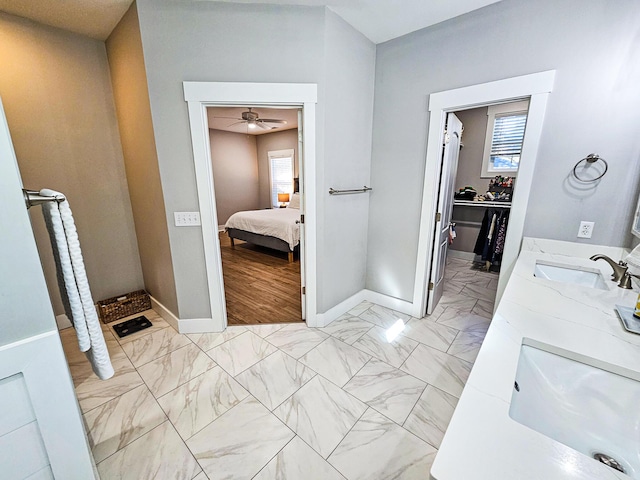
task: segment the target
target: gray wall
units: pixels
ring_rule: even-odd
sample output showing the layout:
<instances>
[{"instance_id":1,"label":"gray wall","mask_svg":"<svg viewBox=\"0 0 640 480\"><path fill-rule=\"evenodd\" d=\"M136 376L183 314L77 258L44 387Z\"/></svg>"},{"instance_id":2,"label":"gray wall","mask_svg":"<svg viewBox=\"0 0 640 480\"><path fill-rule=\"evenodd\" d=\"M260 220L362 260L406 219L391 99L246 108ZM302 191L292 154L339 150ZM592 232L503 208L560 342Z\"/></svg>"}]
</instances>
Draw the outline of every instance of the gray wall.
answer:
<instances>
[{"instance_id":1,"label":"gray wall","mask_svg":"<svg viewBox=\"0 0 640 480\"><path fill-rule=\"evenodd\" d=\"M146 76L137 12L134 3L106 41L106 45L126 171L144 280L145 288L161 303L174 314L178 314L176 294L162 190L151 118Z\"/></svg>"},{"instance_id":2,"label":"gray wall","mask_svg":"<svg viewBox=\"0 0 640 480\"><path fill-rule=\"evenodd\" d=\"M198 211L198 203L187 108L183 94L183 81L230 81L323 83L323 31L324 9L230 4L207 2L177 2L170 0L140 0L138 9L154 130L166 212L180 319L207 318L211 315L208 296L201 228L176 228L171 220L175 211ZM324 138L320 130L319 142ZM324 115L320 108L319 119Z\"/></svg>"},{"instance_id":3,"label":"gray wall","mask_svg":"<svg viewBox=\"0 0 640 480\"><path fill-rule=\"evenodd\" d=\"M182 82L186 80L315 83L319 84L319 100L316 113L318 210L317 239L320 247L318 269L318 308L321 313L363 287L365 269L367 196L347 199L324 214L328 185L324 180L343 183L368 179L373 70L375 46L323 8L263 5L247 5L201 2L176 2L169 0L140 0L138 6L154 128L167 217L175 211L192 211L198 208L187 108L183 98ZM210 315L201 231L197 228L176 228L168 223L180 318L202 318ZM333 145L333 159L325 164L324 144Z\"/></svg>"},{"instance_id":4,"label":"gray wall","mask_svg":"<svg viewBox=\"0 0 640 480\"><path fill-rule=\"evenodd\" d=\"M324 162L319 164L320 189L319 215L323 226L318 247L318 260L327 267L319 282L319 304L328 309L364 288L367 252L367 236L369 195L376 195L375 184L373 193L338 196L328 196L328 188L344 189L357 188L370 184L370 170L375 62L375 46L368 40L331 11L327 11L325 33L326 96Z\"/></svg>"},{"instance_id":5,"label":"gray wall","mask_svg":"<svg viewBox=\"0 0 640 480\"><path fill-rule=\"evenodd\" d=\"M273 151L290 149L294 149L294 177L298 176L298 129L291 129L289 130L259 135L255 136L257 147L257 153L259 176L259 208L271 208L271 189L270 185L268 152Z\"/></svg>"},{"instance_id":6,"label":"gray wall","mask_svg":"<svg viewBox=\"0 0 640 480\"><path fill-rule=\"evenodd\" d=\"M461 139L464 146L460 151L455 183L455 191L468 185L472 186L480 193L484 193L488 187L489 179L480 177L482 166L482 162L487 124L487 113L488 107L479 108L456 112L456 114L463 124L465 128ZM448 249L467 252L472 252L481 227L460 223L464 222L481 223L485 209L477 207L468 207L456 206L453 210L452 220L458 223L456 227L457 237Z\"/></svg>"},{"instance_id":7,"label":"gray wall","mask_svg":"<svg viewBox=\"0 0 640 480\"><path fill-rule=\"evenodd\" d=\"M427 102L429 93L552 69L557 71L554 90L549 99L526 221L524 235L574 241L580 220L596 221L594 236L588 243L618 246L627 244L639 175L640 140L638 136L640 103L637 86L640 81L640 3L630 0L608 1L550 0L506 0L466 15L379 45L377 49L372 168L372 183L376 189L370 204L367 288L410 301L413 291L428 124ZM609 172L597 187L581 193L566 179L576 162L590 152L600 153L609 163ZM402 215L398 214L397 192L403 192Z\"/></svg>"},{"instance_id":8,"label":"gray wall","mask_svg":"<svg viewBox=\"0 0 640 480\"><path fill-rule=\"evenodd\" d=\"M462 135L462 143L464 147L460 149L458 165L455 182L455 191L468 185L473 186L479 194L486 192L490 179L480 177L481 173L485 139L487 126L487 114L488 106L479 108L456 112L456 115L464 125L464 131Z\"/></svg>"},{"instance_id":9,"label":"gray wall","mask_svg":"<svg viewBox=\"0 0 640 480\"><path fill-rule=\"evenodd\" d=\"M256 143L256 136L210 129L209 131L217 213L219 225L224 225L230 216L238 211L259 209L259 185Z\"/></svg>"},{"instance_id":10,"label":"gray wall","mask_svg":"<svg viewBox=\"0 0 640 480\"><path fill-rule=\"evenodd\" d=\"M65 193L73 211L83 252L88 277L94 299L99 300L143 287L143 281L117 123L104 43L16 17L0 13L0 89L24 185L31 189L51 188ZM40 208L32 208L31 219L55 314L64 313L59 294L51 246Z\"/></svg>"}]
</instances>

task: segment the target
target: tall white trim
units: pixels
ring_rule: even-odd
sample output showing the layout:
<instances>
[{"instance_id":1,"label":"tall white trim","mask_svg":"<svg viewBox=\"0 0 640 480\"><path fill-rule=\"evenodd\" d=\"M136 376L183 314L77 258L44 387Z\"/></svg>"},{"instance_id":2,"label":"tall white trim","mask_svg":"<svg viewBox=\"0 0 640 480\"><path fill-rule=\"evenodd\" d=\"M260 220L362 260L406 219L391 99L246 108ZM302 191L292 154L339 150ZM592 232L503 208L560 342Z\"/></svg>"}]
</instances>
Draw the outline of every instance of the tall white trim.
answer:
<instances>
[{"instance_id":1,"label":"tall white trim","mask_svg":"<svg viewBox=\"0 0 640 480\"><path fill-rule=\"evenodd\" d=\"M431 94L429 98L430 117L418 246L417 260L412 307L412 315L422 317L426 307L426 288L430 262L430 249L433 239L433 226L435 222L438 186L441 168L440 159L442 144L439 140L444 129L447 113L505 101L523 99L530 97L530 104L518 178L515 189L510 216L510 222L503 255L500 278L496 298L496 306L501 297L518 255L523 235L524 222L546 107L548 93L552 91L555 77L555 70L543 72L465 87Z\"/></svg>"},{"instance_id":2,"label":"tall white trim","mask_svg":"<svg viewBox=\"0 0 640 480\"><path fill-rule=\"evenodd\" d=\"M223 331L227 325L227 320L219 241L217 233L218 226L209 142L206 108L210 106L229 104L276 105L302 106L304 123L303 136L303 156L305 160L304 183L305 200L304 204L306 245L305 272L307 325L313 327L317 326L316 295L316 223L315 152L316 148L315 135L315 109L317 101L317 84L288 84L213 82L183 82L184 97L188 105L199 205L201 217L207 278L212 318L210 322L199 318L196 324L205 331Z\"/></svg>"}]
</instances>

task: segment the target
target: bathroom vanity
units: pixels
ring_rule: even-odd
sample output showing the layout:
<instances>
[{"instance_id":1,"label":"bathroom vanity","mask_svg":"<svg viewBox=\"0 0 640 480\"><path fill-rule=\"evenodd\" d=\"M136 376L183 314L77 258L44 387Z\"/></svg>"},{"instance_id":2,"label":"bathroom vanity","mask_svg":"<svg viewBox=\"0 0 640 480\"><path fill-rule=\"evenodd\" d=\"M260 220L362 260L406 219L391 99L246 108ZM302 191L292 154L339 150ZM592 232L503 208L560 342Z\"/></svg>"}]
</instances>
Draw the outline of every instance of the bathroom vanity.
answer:
<instances>
[{"instance_id":1,"label":"bathroom vanity","mask_svg":"<svg viewBox=\"0 0 640 480\"><path fill-rule=\"evenodd\" d=\"M640 418L640 336L626 331L615 311L615 305L634 306L639 289L624 290L611 280L611 268L607 263L588 260L594 254L604 254L617 261L629 254L625 249L537 239L525 238L521 252L449 426L431 471L434 480L496 479L572 479L589 480L640 478L640 448L638 441ZM625 469L625 474L614 468Z\"/></svg>"}]
</instances>

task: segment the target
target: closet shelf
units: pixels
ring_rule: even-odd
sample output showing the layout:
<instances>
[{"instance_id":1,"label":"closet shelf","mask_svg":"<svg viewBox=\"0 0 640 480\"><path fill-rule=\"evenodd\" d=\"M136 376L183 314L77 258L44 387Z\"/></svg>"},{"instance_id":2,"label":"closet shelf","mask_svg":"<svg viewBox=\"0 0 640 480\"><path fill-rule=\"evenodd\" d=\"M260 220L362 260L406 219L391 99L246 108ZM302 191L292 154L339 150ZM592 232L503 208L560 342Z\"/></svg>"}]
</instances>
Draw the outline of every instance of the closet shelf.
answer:
<instances>
[{"instance_id":1,"label":"closet shelf","mask_svg":"<svg viewBox=\"0 0 640 480\"><path fill-rule=\"evenodd\" d=\"M511 208L511 202L482 201L460 200L454 200L453 203L454 206L482 207L504 208L509 209Z\"/></svg>"}]
</instances>

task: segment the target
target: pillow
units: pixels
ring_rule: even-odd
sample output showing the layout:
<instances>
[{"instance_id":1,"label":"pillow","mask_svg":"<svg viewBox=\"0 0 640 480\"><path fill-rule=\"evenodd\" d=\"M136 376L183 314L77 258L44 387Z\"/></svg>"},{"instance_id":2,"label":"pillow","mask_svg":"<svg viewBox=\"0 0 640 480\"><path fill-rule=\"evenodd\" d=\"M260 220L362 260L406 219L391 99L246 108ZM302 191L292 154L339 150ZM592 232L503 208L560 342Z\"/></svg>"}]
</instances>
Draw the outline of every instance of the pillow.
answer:
<instances>
[{"instance_id":1,"label":"pillow","mask_svg":"<svg viewBox=\"0 0 640 480\"><path fill-rule=\"evenodd\" d=\"M290 201L288 205L288 208L292 208L299 209L300 207L300 194L298 193L292 193Z\"/></svg>"}]
</instances>

